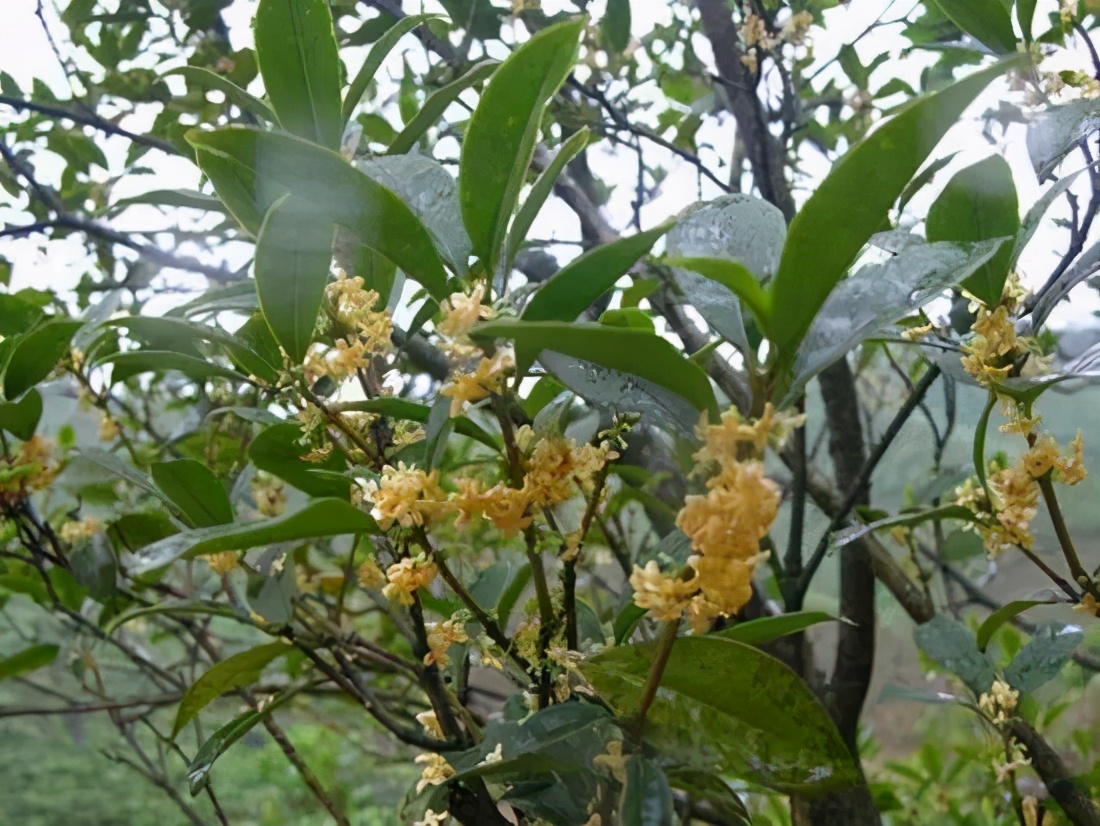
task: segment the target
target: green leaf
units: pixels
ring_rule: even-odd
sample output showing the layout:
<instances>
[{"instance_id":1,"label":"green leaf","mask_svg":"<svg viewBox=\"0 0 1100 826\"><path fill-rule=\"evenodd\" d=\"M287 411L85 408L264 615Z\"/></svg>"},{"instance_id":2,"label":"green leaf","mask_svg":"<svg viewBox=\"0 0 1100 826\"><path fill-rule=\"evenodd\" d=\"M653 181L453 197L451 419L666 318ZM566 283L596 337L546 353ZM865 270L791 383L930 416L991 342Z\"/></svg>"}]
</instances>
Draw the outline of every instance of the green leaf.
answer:
<instances>
[{"instance_id":1,"label":"green leaf","mask_svg":"<svg viewBox=\"0 0 1100 826\"><path fill-rule=\"evenodd\" d=\"M10 433L19 439L24 441L32 439L42 415L43 407L42 397L36 389L32 389L19 402L12 402L0 403L0 428Z\"/></svg>"},{"instance_id":2,"label":"green leaf","mask_svg":"<svg viewBox=\"0 0 1100 826\"><path fill-rule=\"evenodd\" d=\"M4 396L12 402L48 376L56 365L67 352L73 336L83 322L52 318L27 334L17 337L3 377Z\"/></svg>"},{"instance_id":3,"label":"green leaf","mask_svg":"<svg viewBox=\"0 0 1100 826\"><path fill-rule=\"evenodd\" d=\"M1079 627L1050 623L1037 629L1032 640L1019 651L1004 672L1005 682L1022 693L1030 693L1055 678L1083 640L1085 634Z\"/></svg>"},{"instance_id":4,"label":"green leaf","mask_svg":"<svg viewBox=\"0 0 1100 826\"><path fill-rule=\"evenodd\" d=\"M657 694L647 718L648 741L671 760L681 760L687 766L743 777L784 792L824 791L854 785L858 775L849 752L827 713L803 679L774 658L750 646L712 636L679 638L673 647ZM624 719L636 713L656 652L656 642L605 650L591 657L581 669L593 688Z\"/></svg>"},{"instance_id":5,"label":"green leaf","mask_svg":"<svg viewBox=\"0 0 1100 826\"><path fill-rule=\"evenodd\" d=\"M322 304L329 273L335 227L291 195L286 195L270 207L261 227L255 253L255 279L261 310L275 338L295 363L302 362L312 341L318 313Z\"/></svg>"},{"instance_id":6,"label":"green leaf","mask_svg":"<svg viewBox=\"0 0 1100 826\"><path fill-rule=\"evenodd\" d=\"M0 660L0 680L18 677L51 664L56 658L59 651L59 646L51 644L40 644L29 647L18 653Z\"/></svg>"},{"instance_id":7,"label":"green leaf","mask_svg":"<svg viewBox=\"0 0 1100 826\"><path fill-rule=\"evenodd\" d=\"M533 352L548 350L576 358L590 360L600 365L641 377L680 396L700 411L707 411L717 418L717 402L708 378L703 370L682 357L679 351L663 338L635 329L614 328L598 324L573 324L552 321L536 322L495 321L477 325L470 335L481 342L499 338L514 339L517 348Z\"/></svg>"},{"instance_id":8,"label":"green leaf","mask_svg":"<svg viewBox=\"0 0 1100 826\"><path fill-rule=\"evenodd\" d=\"M620 807L620 821L623 826L666 826L676 821L672 791L667 777L658 764L639 755L632 755L627 762L626 771L626 783L622 792L622 801Z\"/></svg>"},{"instance_id":9,"label":"green leaf","mask_svg":"<svg viewBox=\"0 0 1100 826\"><path fill-rule=\"evenodd\" d=\"M932 0L933 5L937 6L959 29L972 36L995 53L1002 54L1009 54L1016 51L1017 43L1008 9L1000 0Z\"/></svg>"},{"instance_id":10,"label":"green leaf","mask_svg":"<svg viewBox=\"0 0 1100 826\"><path fill-rule=\"evenodd\" d=\"M631 11L630 0L608 0L607 7L602 25L602 33L609 48L617 52L624 52L629 45L631 34Z\"/></svg>"},{"instance_id":11,"label":"green leaf","mask_svg":"<svg viewBox=\"0 0 1100 826\"><path fill-rule=\"evenodd\" d=\"M42 309L34 304L15 295L5 293L0 295L0 336L11 337L30 331L44 316Z\"/></svg>"},{"instance_id":12,"label":"green leaf","mask_svg":"<svg viewBox=\"0 0 1100 826\"><path fill-rule=\"evenodd\" d=\"M133 350L105 355L95 361L96 366L113 365L111 376L111 383L116 384L143 373L176 370L199 382L215 377L220 377L242 382L247 381L247 377L236 371L205 359L176 352L153 350Z\"/></svg>"},{"instance_id":13,"label":"green leaf","mask_svg":"<svg viewBox=\"0 0 1100 826\"><path fill-rule=\"evenodd\" d=\"M427 405L397 397L392 396L345 403L340 409L344 411L352 411L376 413L401 420L412 421L424 424L428 422L432 408ZM501 448L500 440L490 434L466 416L452 417L455 422L455 431L459 434L473 439L499 452Z\"/></svg>"},{"instance_id":14,"label":"green leaf","mask_svg":"<svg viewBox=\"0 0 1100 826\"><path fill-rule=\"evenodd\" d=\"M824 612L816 611L804 611L762 618L738 623L715 633L714 636L752 645L762 645L784 636L797 633L819 623L839 621L838 618Z\"/></svg>"},{"instance_id":15,"label":"green leaf","mask_svg":"<svg viewBox=\"0 0 1100 826\"><path fill-rule=\"evenodd\" d=\"M957 173L930 208L926 220L928 241L976 242L1017 235L1020 227L1016 189L1009 164L1000 156L994 155ZM1008 273L1012 247L1006 244L992 260L963 282L963 286L989 307L999 303Z\"/></svg>"},{"instance_id":16,"label":"green leaf","mask_svg":"<svg viewBox=\"0 0 1100 826\"><path fill-rule=\"evenodd\" d=\"M211 212L225 213L225 207L218 199L200 192L181 189L163 189L149 191L140 195L118 200L111 207L111 213L116 214L133 205L149 205L165 207L185 208Z\"/></svg>"},{"instance_id":17,"label":"green leaf","mask_svg":"<svg viewBox=\"0 0 1100 826\"><path fill-rule=\"evenodd\" d=\"M752 313L760 329L766 336L770 325L771 304L771 296L765 292L757 278L743 265L737 262L715 258L678 258L666 262L671 266L690 270L723 285L739 298Z\"/></svg>"},{"instance_id":18,"label":"green leaf","mask_svg":"<svg viewBox=\"0 0 1100 826\"><path fill-rule=\"evenodd\" d=\"M260 711L247 711L243 712L215 731L200 748L188 768L189 791L193 796L198 794L206 785L210 771L215 761L230 747L273 712L292 698L302 688L294 688L283 693L273 700L266 703Z\"/></svg>"},{"instance_id":19,"label":"green leaf","mask_svg":"<svg viewBox=\"0 0 1100 826\"><path fill-rule=\"evenodd\" d=\"M325 0L260 0L253 23L258 64L268 96L283 128L292 133L331 149L337 149L340 145L343 129L340 95L340 65L331 13Z\"/></svg>"},{"instance_id":20,"label":"green leaf","mask_svg":"<svg viewBox=\"0 0 1100 826\"><path fill-rule=\"evenodd\" d=\"M164 76L182 75L190 87L215 90L224 94L228 102L235 105L244 112L248 112L269 123L278 123L278 118L271 108L225 77L205 68L197 66L184 66L168 72Z\"/></svg>"},{"instance_id":21,"label":"green leaf","mask_svg":"<svg viewBox=\"0 0 1100 826\"><path fill-rule=\"evenodd\" d=\"M1003 625L1009 622L1025 611L1037 605L1046 604L1052 604L1053 600L1017 600L1006 604L994 612L982 623L977 632L977 643L980 651L984 652L996 631Z\"/></svg>"},{"instance_id":22,"label":"green leaf","mask_svg":"<svg viewBox=\"0 0 1100 826\"><path fill-rule=\"evenodd\" d=\"M120 478L138 487L167 504L172 504L147 476L117 456L104 450L97 448L80 447L79 456L103 469L112 477Z\"/></svg>"},{"instance_id":23,"label":"green leaf","mask_svg":"<svg viewBox=\"0 0 1100 826\"><path fill-rule=\"evenodd\" d=\"M346 498L352 481L342 474L346 466L338 451L334 451L320 463L307 462L303 457L312 450L310 446L301 443L302 432L296 423L281 423L265 429L254 438L249 446L248 457L258 469L285 481L310 496Z\"/></svg>"},{"instance_id":24,"label":"green leaf","mask_svg":"<svg viewBox=\"0 0 1100 826\"><path fill-rule=\"evenodd\" d=\"M574 159L588 145L590 133L587 127L583 127L565 141L531 187L527 197L517 213L508 232L503 270L509 271L531 228L540 211L551 194L555 183L568 163Z\"/></svg>"},{"instance_id":25,"label":"green leaf","mask_svg":"<svg viewBox=\"0 0 1100 826\"><path fill-rule=\"evenodd\" d=\"M171 735L172 740L204 708L216 699L229 691L255 683L266 666L279 657L293 650L285 643L275 642L240 652L215 664L190 687L180 702Z\"/></svg>"},{"instance_id":26,"label":"green leaf","mask_svg":"<svg viewBox=\"0 0 1100 826\"><path fill-rule=\"evenodd\" d=\"M902 109L892 119L870 134L839 160L792 221L779 269L772 285L772 340L781 351L791 355L823 303L873 233L879 230L898 197L949 128L954 125L971 102L995 78L1020 62L1011 58L976 73L935 94L915 101Z\"/></svg>"},{"instance_id":27,"label":"green leaf","mask_svg":"<svg viewBox=\"0 0 1100 826\"><path fill-rule=\"evenodd\" d=\"M670 784L675 788L686 792L690 799L695 800L706 801L727 826L752 826L752 818L740 796L722 779L711 772L674 768L667 771Z\"/></svg>"},{"instance_id":28,"label":"green leaf","mask_svg":"<svg viewBox=\"0 0 1100 826\"><path fill-rule=\"evenodd\" d=\"M546 103L562 84L574 63L585 18L578 19L546 27L513 52L496 71L484 91L467 127L460 160L459 188L464 220L476 253L492 271L496 269L504 252L503 242L534 151Z\"/></svg>"},{"instance_id":29,"label":"green leaf","mask_svg":"<svg viewBox=\"0 0 1100 826\"><path fill-rule=\"evenodd\" d=\"M297 510L272 518L251 522L197 529L180 533L150 544L134 555L134 561L127 571L132 575L139 575L165 566L180 558L249 548L276 543L351 534L376 534L380 531L373 519L366 513L339 499L317 499Z\"/></svg>"},{"instance_id":30,"label":"green leaf","mask_svg":"<svg viewBox=\"0 0 1100 826\"><path fill-rule=\"evenodd\" d=\"M977 695L987 691L994 681L994 665L987 655L979 649L975 635L965 625L938 613L931 620L914 628L914 638L919 649L929 658L957 676Z\"/></svg>"},{"instance_id":31,"label":"green leaf","mask_svg":"<svg viewBox=\"0 0 1100 826\"><path fill-rule=\"evenodd\" d=\"M345 96L342 108L342 116L345 121L350 120L352 114L365 93L375 75L389 53L403 36L430 19L440 19L432 15L410 15L400 20L377 39L368 54L362 66L351 83Z\"/></svg>"},{"instance_id":32,"label":"green leaf","mask_svg":"<svg viewBox=\"0 0 1100 826\"><path fill-rule=\"evenodd\" d=\"M184 514L194 527L209 527L231 523L234 518L233 509L224 486L206 466L196 460L183 459L172 461L155 463L150 466L151 477L162 493Z\"/></svg>"},{"instance_id":33,"label":"green leaf","mask_svg":"<svg viewBox=\"0 0 1100 826\"><path fill-rule=\"evenodd\" d=\"M1037 0L1017 0L1016 5L1016 16L1026 44L1030 45L1032 38L1032 29Z\"/></svg>"},{"instance_id":34,"label":"green leaf","mask_svg":"<svg viewBox=\"0 0 1100 826\"><path fill-rule=\"evenodd\" d=\"M427 98L422 107L395 138L386 151L388 155L404 154L413 149L419 140L463 91L484 80L492 74L498 64L496 60L486 60L474 65L470 70L455 80L439 89Z\"/></svg>"},{"instance_id":35,"label":"green leaf","mask_svg":"<svg viewBox=\"0 0 1100 826\"><path fill-rule=\"evenodd\" d=\"M596 247L567 264L541 286L529 302L522 315L522 320L526 322L551 321L572 322L581 314L633 266L673 226L670 221L658 227Z\"/></svg>"},{"instance_id":36,"label":"green leaf","mask_svg":"<svg viewBox=\"0 0 1100 826\"><path fill-rule=\"evenodd\" d=\"M106 537L102 535L97 535L81 544L69 554L69 563L72 574L77 583L87 590L89 595L95 599L106 600L117 594L117 582L118 566L116 558Z\"/></svg>"},{"instance_id":37,"label":"green leaf","mask_svg":"<svg viewBox=\"0 0 1100 826\"><path fill-rule=\"evenodd\" d=\"M898 211L902 212L914 196L933 179L936 174L948 165L958 153L957 151L944 156L929 164L907 184L898 199Z\"/></svg>"},{"instance_id":38,"label":"green leaf","mask_svg":"<svg viewBox=\"0 0 1100 826\"><path fill-rule=\"evenodd\" d=\"M427 230L400 197L349 165L340 155L287 135L238 128L206 132L192 129L186 138L196 148L199 163L232 213L252 232L259 232L260 217L288 191L308 203L316 220L328 220L348 229L361 243L386 257L440 300L449 296L447 276ZM229 168L221 163L208 164L209 158L232 161ZM262 170L262 180L257 181L255 171Z\"/></svg>"}]
</instances>

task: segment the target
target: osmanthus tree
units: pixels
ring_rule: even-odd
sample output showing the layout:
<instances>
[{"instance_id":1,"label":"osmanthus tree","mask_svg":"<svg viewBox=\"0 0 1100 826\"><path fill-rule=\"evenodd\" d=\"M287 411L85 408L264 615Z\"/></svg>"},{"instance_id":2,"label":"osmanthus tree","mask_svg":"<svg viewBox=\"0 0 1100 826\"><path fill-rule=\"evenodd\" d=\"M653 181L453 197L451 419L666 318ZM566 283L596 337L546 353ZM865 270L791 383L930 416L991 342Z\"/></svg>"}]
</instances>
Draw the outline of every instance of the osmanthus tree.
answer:
<instances>
[{"instance_id":1,"label":"osmanthus tree","mask_svg":"<svg viewBox=\"0 0 1100 826\"><path fill-rule=\"evenodd\" d=\"M134 768L167 793L191 823L234 822L231 788L216 779L244 735L265 728L333 823L358 823L346 791L323 782L281 726L301 711L323 716L420 770L394 818L421 824L655 824L1098 823L1097 774L1043 735L1055 708L1034 693L1066 667L1098 668L1075 624L1031 625L1024 614L1040 602L1063 601L1096 615L1100 588L1058 505L1059 488L1085 479L1082 438L1060 445L1040 422L1046 388L1095 374L1089 356L1055 367L1044 325L1052 308L1097 267L1089 233L1099 207L1097 64L1050 75L1042 66L1072 41L1092 51L1093 4L941 0L871 18L861 37L825 55L815 45L844 11L828 0L670 3L673 23L632 38L629 0L548 10L536 3L440 2L446 14L409 16L393 1L260 0L253 10L254 48L231 49L222 2L73 2L60 9L68 34L57 50L73 89L71 100L2 75L1 182L21 216L0 237L82 238L96 263L73 291L36 287L0 294L3 447L0 606L25 612L29 601L57 620L0 659L0 680L68 674L56 712L101 711L117 726ZM863 766L860 718L874 666L877 580L912 618L927 665L953 677L940 698L973 712L972 759L957 797L940 796L932 768ZM897 515L876 510L870 478L915 411L933 424L927 464L939 465L947 436L924 405L930 388L963 381L987 391L968 482L941 477ZM987 118L1030 121L1027 144L1043 193L1022 218L1012 171L998 152L955 173L920 215L911 200L953 159L939 143L981 94L1004 97ZM974 538L990 556L1023 554L1058 596L999 605L971 577L958 549ZM603 208L609 192L587 159L605 143L637 167L633 228L615 228ZM650 227L640 219L674 157L715 195ZM157 169L166 153L193 163L197 188L114 197L117 183ZM558 263L539 215L556 198L578 216L583 254ZM857 375L891 371L907 389L880 433ZM1015 271L1031 240L1069 245L1029 297ZM130 209L201 212L187 228L147 235L118 229ZM833 613L803 610L829 552L839 558L839 601ZM102 417L99 436L50 414L74 392ZM428 59L388 86L374 75L410 39ZM873 51L877 35L901 30L925 68ZM1030 524L1043 509L1052 521L1061 557L1039 555ZM187 272L210 282L159 314L148 308L160 291L192 289ZM996 425L1019 436L1013 454L986 455L986 430ZM732 157L717 159L705 141L718 130L736 131ZM1070 216L1035 236L1049 208L1064 198ZM802 189L800 171L825 157L829 173ZM192 258L163 246L170 235L202 251ZM223 251L249 261L239 270L212 263ZM954 295L950 322L928 305ZM808 627L833 624L811 652Z\"/></svg>"}]
</instances>

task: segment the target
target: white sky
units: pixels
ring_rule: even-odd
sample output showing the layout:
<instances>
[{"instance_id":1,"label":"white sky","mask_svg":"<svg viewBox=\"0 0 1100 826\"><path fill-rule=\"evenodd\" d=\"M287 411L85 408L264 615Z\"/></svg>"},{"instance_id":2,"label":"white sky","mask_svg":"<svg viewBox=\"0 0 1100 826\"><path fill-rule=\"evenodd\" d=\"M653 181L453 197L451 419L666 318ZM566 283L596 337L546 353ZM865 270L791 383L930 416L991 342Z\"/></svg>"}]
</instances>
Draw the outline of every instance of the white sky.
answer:
<instances>
[{"instance_id":1,"label":"white sky","mask_svg":"<svg viewBox=\"0 0 1100 826\"><path fill-rule=\"evenodd\" d=\"M1015 125L995 147L981 138L980 113L995 106L1006 87L996 84L942 143L934 158L959 150L953 163L913 203L914 210L925 209L953 171L1000 151L1013 167L1023 213L1041 190L1031 170L1024 144L1024 127ZM62 99L69 95L66 81L35 15L36 0L1 0L0 5L0 68L10 73L26 91L36 78L46 82ZM0 253L14 262L13 288L49 285L61 291L75 284L91 265L78 238L45 243L41 236L0 240ZM642 210L643 226L653 226L698 199L700 192L695 169L656 146L647 148L646 159L669 170L657 197ZM592 154L591 162L597 173L616 188L607 210L615 226L629 231L636 162L632 153L617 154L605 144ZM826 60L843 43L852 41L882 9L882 0L854 0L828 13L826 31L815 30L814 52ZM167 157L154 151L146 155L142 163L156 167L156 176L132 176L115 187L116 198L132 195L151 189L196 187L198 170L184 159ZM1050 272L1066 242L1064 233L1045 229L1036 235L1020 263L1027 284L1038 287ZM731 116L710 119L698 135L701 156L719 177L726 177L717 160L730 158L734 130ZM552 200L542 212L537 227L541 237L574 240L579 236L576 219L564 205ZM636 37L672 19L669 4L648 0L633 0L633 27ZM1094 290L1079 289L1071 306L1063 303L1053 323L1089 324L1100 303ZM129 209L114 225L122 230L168 227L175 219L152 208ZM226 12L234 47L251 44L250 21L254 4L237 2ZM900 49L907 44L897 27L876 32L856 46L866 62L879 51ZM414 67L423 66L422 50L413 38L406 38L383 69L396 77L403 53ZM805 153L804 166L807 178L799 183L800 197L806 197L810 183L826 173L829 166L811 149ZM117 171L128 145L124 139L95 135ZM932 60L927 54L910 57L901 75L916 87L920 69ZM170 273L171 285L201 289L205 279L189 274ZM69 53L64 29L47 0L47 16L64 52ZM1067 56L1066 67L1089 69L1088 57L1082 51ZM874 76L873 88L892 76L896 62L890 62ZM366 50L348 50L342 54L353 72ZM542 0L546 12L575 8L564 0ZM0 207L0 222L22 223L19 212ZM888 16L895 17L915 6L914 0L897 1ZM44 172L57 171L57 160L39 152ZM1037 21L1056 6L1056 0L1040 0ZM719 194L718 188L704 181L701 192L704 199ZM136 116L124 124L137 132L149 124ZM696 45L699 55L709 60L709 47L700 36ZM604 1L589 4L595 20L602 16ZM457 156L457 145L439 147L440 156ZM1066 211L1062 201L1049 213L1048 222ZM237 249L229 265L240 265L245 253ZM434 0L424 0L425 11L440 10ZM185 246L179 251L190 254L201 251ZM571 255L571 247L553 250ZM10 113L0 111L0 125ZM251 90L261 89L258 79ZM411 12L416 4L406 2Z\"/></svg>"}]
</instances>

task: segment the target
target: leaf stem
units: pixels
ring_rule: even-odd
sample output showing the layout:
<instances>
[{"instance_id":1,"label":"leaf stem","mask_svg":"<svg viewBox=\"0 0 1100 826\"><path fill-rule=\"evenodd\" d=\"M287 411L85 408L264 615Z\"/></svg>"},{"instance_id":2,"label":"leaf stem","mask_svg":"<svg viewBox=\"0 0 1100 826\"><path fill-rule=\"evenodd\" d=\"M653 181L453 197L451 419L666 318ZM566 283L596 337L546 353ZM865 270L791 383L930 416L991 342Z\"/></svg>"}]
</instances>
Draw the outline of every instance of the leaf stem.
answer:
<instances>
[{"instance_id":1,"label":"leaf stem","mask_svg":"<svg viewBox=\"0 0 1100 826\"><path fill-rule=\"evenodd\" d=\"M1038 483L1047 507L1053 526L1064 556L1075 581L1095 598L1099 597L1095 583L1084 568L1080 560L1067 526L1059 504L1050 474L1049 473L1039 479Z\"/></svg>"}]
</instances>

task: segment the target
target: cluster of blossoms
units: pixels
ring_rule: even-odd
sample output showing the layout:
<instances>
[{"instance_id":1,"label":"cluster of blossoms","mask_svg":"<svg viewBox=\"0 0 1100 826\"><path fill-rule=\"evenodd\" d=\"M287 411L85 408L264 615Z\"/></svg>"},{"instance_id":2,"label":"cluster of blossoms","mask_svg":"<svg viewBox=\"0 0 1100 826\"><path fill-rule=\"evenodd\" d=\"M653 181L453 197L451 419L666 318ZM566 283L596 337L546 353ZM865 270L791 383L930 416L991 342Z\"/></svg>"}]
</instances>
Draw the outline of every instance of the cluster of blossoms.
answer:
<instances>
[{"instance_id":1,"label":"cluster of blossoms","mask_svg":"<svg viewBox=\"0 0 1100 826\"><path fill-rule=\"evenodd\" d=\"M53 447L51 443L36 435L30 439L23 442L13 456L0 461L0 498L9 503L17 501L29 492L43 490L49 486L59 471L59 465L53 457Z\"/></svg>"},{"instance_id":2,"label":"cluster of blossoms","mask_svg":"<svg viewBox=\"0 0 1100 826\"><path fill-rule=\"evenodd\" d=\"M1010 465L992 468L985 491L970 480L956 490L957 501L981 516L981 523L973 527L981 534L987 552L993 556L1012 546L1032 547L1033 541L1031 524L1038 512L1040 493L1038 480L1050 473L1054 480L1074 486L1085 478L1082 435L1080 430L1064 451L1051 434L1039 430L1041 420L1029 407L1001 394L1002 409L1007 422L1000 427L1001 432L1021 434L1028 441L1028 450ZM981 309L973 326L974 337L964 348L963 367L983 386L997 393L997 385L1008 377L1016 360L1034 347L1032 342L1017 337L1010 312L1023 295L1014 279L1009 281L1003 302L993 310ZM1044 361L1033 353L1028 363L1045 370Z\"/></svg>"},{"instance_id":3,"label":"cluster of blossoms","mask_svg":"<svg viewBox=\"0 0 1100 826\"><path fill-rule=\"evenodd\" d=\"M92 517L87 517L79 521L72 521L64 523L58 531L59 538L67 544L74 545L86 540L103 530L103 525L96 519Z\"/></svg>"},{"instance_id":4,"label":"cluster of blossoms","mask_svg":"<svg viewBox=\"0 0 1100 826\"><path fill-rule=\"evenodd\" d=\"M393 331L392 320L387 310L375 310L381 296L375 291L364 289L364 280L360 277L349 277L341 271L335 280L326 287L326 297L332 308L333 315L343 334L330 349L316 343L311 347L303 368L312 382L326 376L338 382L369 367L373 358L387 354L392 348L391 338Z\"/></svg>"},{"instance_id":5,"label":"cluster of blossoms","mask_svg":"<svg viewBox=\"0 0 1100 826\"><path fill-rule=\"evenodd\" d=\"M440 392L451 399L450 415L454 416L461 412L465 404L473 404L502 392L509 372L514 368L514 359L510 350L503 348L486 357L469 337L469 332L478 322L492 317L494 313L491 307L483 303L485 287L479 283L470 294L455 293L441 303L442 316L435 329L442 338L441 347L455 366Z\"/></svg>"},{"instance_id":6,"label":"cluster of blossoms","mask_svg":"<svg viewBox=\"0 0 1100 826\"><path fill-rule=\"evenodd\" d=\"M798 12L789 17L778 31L772 32L765 21L746 6L742 23L739 29L739 34L745 49L740 61L753 72L757 71L761 51L770 52L783 43L788 43L795 46L802 45L805 41L809 30L813 22L813 14L808 11Z\"/></svg>"},{"instance_id":7,"label":"cluster of blossoms","mask_svg":"<svg viewBox=\"0 0 1100 826\"><path fill-rule=\"evenodd\" d=\"M992 685L989 692L982 693L979 700L979 708L994 723L999 726L1005 725L1014 717L1019 698L1019 692L1013 689L1002 679L996 679Z\"/></svg>"},{"instance_id":8,"label":"cluster of blossoms","mask_svg":"<svg viewBox=\"0 0 1100 826\"><path fill-rule=\"evenodd\" d=\"M748 423L733 409L725 414L719 424L700 427L699 435L704 445L693 455L700 468L715 470L707 480L705 494L687 496L676 523L691 540L693 555L688 559L690 577L664 575L654 561L643 568L636 566L630 580L635 592L635 603L661 620L676 621L685 610L695 631L705 630L716 617L736 614L751 598L751 583L756 566L767 557L760 550L760 541L766 536L777 514L781 498L780 488L766 476L762 456L770 440L781 442L788 432L804 423L804 417L778 413L768 404L761 418Z\"/></svg>"}]
</instances>

